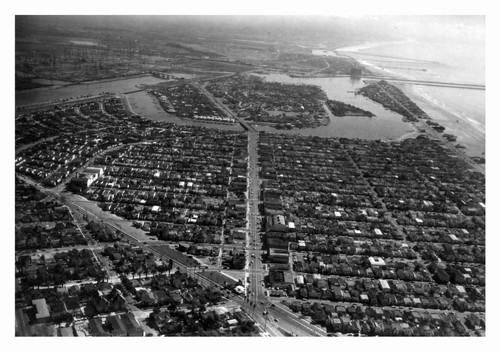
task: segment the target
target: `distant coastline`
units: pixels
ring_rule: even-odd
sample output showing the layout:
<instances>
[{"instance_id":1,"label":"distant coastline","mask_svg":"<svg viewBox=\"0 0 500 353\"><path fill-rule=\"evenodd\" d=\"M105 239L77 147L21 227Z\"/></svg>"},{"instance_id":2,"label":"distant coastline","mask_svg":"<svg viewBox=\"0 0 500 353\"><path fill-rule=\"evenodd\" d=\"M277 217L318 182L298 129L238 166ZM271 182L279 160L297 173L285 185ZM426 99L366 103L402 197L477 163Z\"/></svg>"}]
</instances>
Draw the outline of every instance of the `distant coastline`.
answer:
<instances>
[{"instance_id":1,"label":"distant coastline","mask_svg":"<svg viewBox=\"0 0 500 353\"><path fill-rule=\"evenodd\" d=\"M406 40L395 41L373 42L368 42L351 46L342 47L333 49L336 52L358 52L361 50L363 50L375 48L383 45L394 44L404 44L409 43L416 42L415 40L411 39L404 39Z\"/></svg>"},{"instance_id":2,"label":"distant coastline","mask_svg":"<svg viewBox=\"0 0 500 353\"><path fill-rule=\"evenodd\" d=\"M448 106L422 89L418 89L419 85L411 84L397 84L401 89L435 120L446 127L447 132L450 132L458 136L458 143L467 147L465 151L469 156L480 156L485 150L485 135L484 122L479 122L467 116L456 107ZM358 45L335 49L335 51L342 51L343 55L353 54L351 57L362 65L370 69L371 71L396 78L410 78L410 77L395 71L383 68L372 62L366 58L360 58L356 54L363 55L362 50L371 49L388 44L401 44L412 43L411 39L405 41L365 43ZM439 88L445 90L448 88Z\"/></svg>"}]
</instances>

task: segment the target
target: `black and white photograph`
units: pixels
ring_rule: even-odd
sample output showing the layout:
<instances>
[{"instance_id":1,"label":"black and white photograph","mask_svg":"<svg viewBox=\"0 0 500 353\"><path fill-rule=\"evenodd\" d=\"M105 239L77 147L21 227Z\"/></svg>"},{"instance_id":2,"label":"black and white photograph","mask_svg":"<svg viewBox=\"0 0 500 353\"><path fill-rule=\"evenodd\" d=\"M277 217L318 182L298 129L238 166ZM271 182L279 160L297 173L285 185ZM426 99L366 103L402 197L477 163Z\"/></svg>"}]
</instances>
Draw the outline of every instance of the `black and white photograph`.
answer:
<instances>
[{"instance_id":1,"label":"black and white photograph","mask_svg":"<svg viewBox=\"0 0 500 353\"><path fill-rule=\"evenodd\" d=\"M151 341L163 350L178 349L185 343L198 353L205 349L192 338L209 337L219 344L267 345L262 337L282 338L283 350L293 350L294 342L308 341L306 349L339 349L352 342L368 349L372 341L386 345L389 352L440 338L441 350L449 339L483 343L497 333L486 329L486 245L497 235L486 231L486 24L489 19L484 7L471 12L427 14L419 12L383 14L387 6L366 12L352 4L348 12L337 11L333 2L322 2L324 8L301 12L260 11L186 10L146 7L123 15L120 7L101 14L98 8L80 10L16 11L9 15L12 35L4 40L13 47L7 72L12 109L4 111L10 148L5 164L15 167L5 181L12 212L3 236L9 239L7 274L15 284L4 304L10 314L5 325L16 343L46 336L77 347L76 337L99 337L100 343L125 345ZM488 265L489 289L498 276L498 267ZM495 140L494 125L488 123L489 139ZM488 304L498 300L490 289ZM489 148L488 165L496 154ZM261 349L275 352L279 345Z\"/></svg>"}]
</instances>

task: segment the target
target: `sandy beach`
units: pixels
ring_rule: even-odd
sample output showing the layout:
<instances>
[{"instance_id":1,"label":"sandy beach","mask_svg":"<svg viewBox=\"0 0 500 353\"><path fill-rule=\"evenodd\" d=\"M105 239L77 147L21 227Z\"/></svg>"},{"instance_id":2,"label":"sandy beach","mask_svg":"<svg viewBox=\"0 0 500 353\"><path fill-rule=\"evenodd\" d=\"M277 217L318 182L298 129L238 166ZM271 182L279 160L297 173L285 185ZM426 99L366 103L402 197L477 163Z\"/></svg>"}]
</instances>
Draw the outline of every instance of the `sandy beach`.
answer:
<instances>
[{"instance_id":1,"label":"sandy beach","mask_svg":"<svg viewBox=\"0 0 500 353\"><path fill-rule=\"evenodd\" d=\"M434 120L446 128L445 133L456 135L457 139L456 143L466 147L463 151L469 156L484 156L485 146L485 134L483 126L467 119L466 117L446 107L439 102L428 97L417 89L417 85L409 84L395 83L394 85L398 87ZM388 70L383 70L374 65L362 60L358 60L363 64L367 65L371 71L375 71L386 76L399 77L397 74ZM413 136L409 134L402 137L401 139Z\"/></svg>"},{"instance_id":2,"label":"sandy beach","mask_svg":"<svg viewBox=\"0 0 500 353\"><path fill-rule=\"evenodd\" d=\"M345 52L357 52L361 50L363 50L375 48L384 45L388 44L409 43L415 42L415 40L409 39L400 41L380 42L369 42L352 46L343 47L334 49L334 51L338 52L342 52L345 54L349 54Z\"/></svg>"},{"instance_id":3,"label":"sandy beach","mask_svg":"<svg viewBox=\"0 0 500 353\"><path fill-rule=\"evenodd\" d=\"M474 124L465 117L450 111L443 107L437 102L435 102L420 94L414 89L414 85L404 84L406 85L399 85L408 97L409 97L434 120L446 127L445 133L449 133L457 136L457 140L456 143L466 147L463 151L470 156L482 156L485 150L485 134L481 127Z\"/></svg>"}]
</instances>

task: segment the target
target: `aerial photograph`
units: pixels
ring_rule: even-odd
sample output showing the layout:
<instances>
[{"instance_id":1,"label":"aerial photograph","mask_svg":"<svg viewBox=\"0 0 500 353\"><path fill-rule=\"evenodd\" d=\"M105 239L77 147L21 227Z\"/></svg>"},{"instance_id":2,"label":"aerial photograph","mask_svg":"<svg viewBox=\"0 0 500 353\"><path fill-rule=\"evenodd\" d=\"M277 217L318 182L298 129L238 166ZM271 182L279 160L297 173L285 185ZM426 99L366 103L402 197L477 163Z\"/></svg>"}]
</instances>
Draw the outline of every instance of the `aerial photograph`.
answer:
<instances>
[{"instance_id":1,"label":"aerial photograph","mask_svg":"<svg viewBox=\"0 0 500 353\"><path fill-rule=\"evenodd\" d=\"M264 15L15 15L15 70L15 176L10 184L15 196L14 237L15 319L15 336L92 337L235 337L325 337L352 337L356 341L371 337L486 337L485 15Z\"/></svg>"}]
</instances>

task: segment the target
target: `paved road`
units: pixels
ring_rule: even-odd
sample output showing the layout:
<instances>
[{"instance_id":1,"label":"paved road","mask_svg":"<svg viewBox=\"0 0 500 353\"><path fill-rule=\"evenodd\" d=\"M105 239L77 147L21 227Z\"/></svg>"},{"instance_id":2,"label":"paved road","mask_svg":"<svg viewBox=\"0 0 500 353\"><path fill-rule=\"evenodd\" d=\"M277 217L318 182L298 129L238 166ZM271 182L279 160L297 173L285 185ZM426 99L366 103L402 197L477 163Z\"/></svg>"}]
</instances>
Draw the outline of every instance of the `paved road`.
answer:
<instances>
[{"instance_id":1,"label":"paved road","mask_svg":"<svg viewBox=\"0 0 500 353\"><path fill-rule=\"evenodd\" d=\"M244 126L247 130L248 131L253 132L257 132L257 130L250 124L246 121L240 117L239 117L230 109L210 93L204 86L197 84L193 86L197 87L203 94L204 94L218 107L223 111L230 117L234 119ZM249 142L250 144L250 139Z\"/></svg>"},{"instance_id":2,"label":"paved road","mask_svg":"<svg viewBox=\"0 0 500 353\"><path fill-rule=\"evenodd\" d=\"M309 324L292 313L286 307L276 305L271 307L271 301L265 294L263 265L261 259L262 242L260 232L259 196L260 192L260 186L257 149L259 135L255 128L236 116L223 105L224 110L247 127L248 133L248 206L247 211L248 223L248 229L245 247L247 251L247 265L242 273L250 282L245 281L249 295L245 296L234 296L230 299L232 303L241 306L255 321L259 326L272 336L283 336L284 332L291 332L303 336L321 336L326 334L323 329ZM71 211L100 221L121 232L129 242L155 254L163 260L169 260L167 256L153 247L156 242L152 243L143 231L132 226L130 221L123 219L101 209L96 204L78 195L62 191L67 180L55 188L47 188L26 177L19 175L20 178L68 206ZM205 286L214 286L218 284L204 275L201 270L186 266L172 259L175 267L194 276ZM219 105L222 104L202 88L205 93ZM108 278L112 281L118 280L117 276L112 276ZM91 159L86 165L90 164L95 159ZM110 152L109 149L100 153ZM264 315L265 310L270 315ZM126 145L113 147L118 148Z\"/></svg>"},{"instance_id":3,"label":"paved road","mask_svg":"<svg viewBox=\"0 0 500 353\"><path fill-rule=\"evenodd\" d=\"M439 314L446 313L444 314L453 313L463 322L467 316L471 314L474 314L481 317L485 317L485 313L479 312L462 312L451 309L442 310L442 309L421 308L413 307L406 307L397 305L395 306L384 306L376 307L385 310L389 310L393 311L398 308L401 311L405 311L426 312L430 314L436 313ZM335 301L316 299L309 299L303 303L315 303L315 302L326 305L326 304L336 306L338 305L343 306L357 306L366 308L373 308L373 306L363 304L358 302L354 303L350 302ZM288 311L297 317L301 317L300 313L294 313L285 305L281 303L284 301L291 304L291 303L299 300L295 298L285 297L286 298L281 297L279 298L275 297L271 298L272 302L278 307L278 306Z\"/></svg>"},{"instance_id":4,"label":"paved road","mask_svg":"<svg viewBox=\"0 0 500 353\"><path fill-rule=\"evenodd\" d=\"M327 336L326 330L322 327L318 325L314 325L310 323L310 318L304 318L302 315L293 313L288 307L276 302L273 306L269 306L268 311L270 316L269 321L273 324L284 329L288 333L300 336Z\"/></svg>"}]
</instances>

